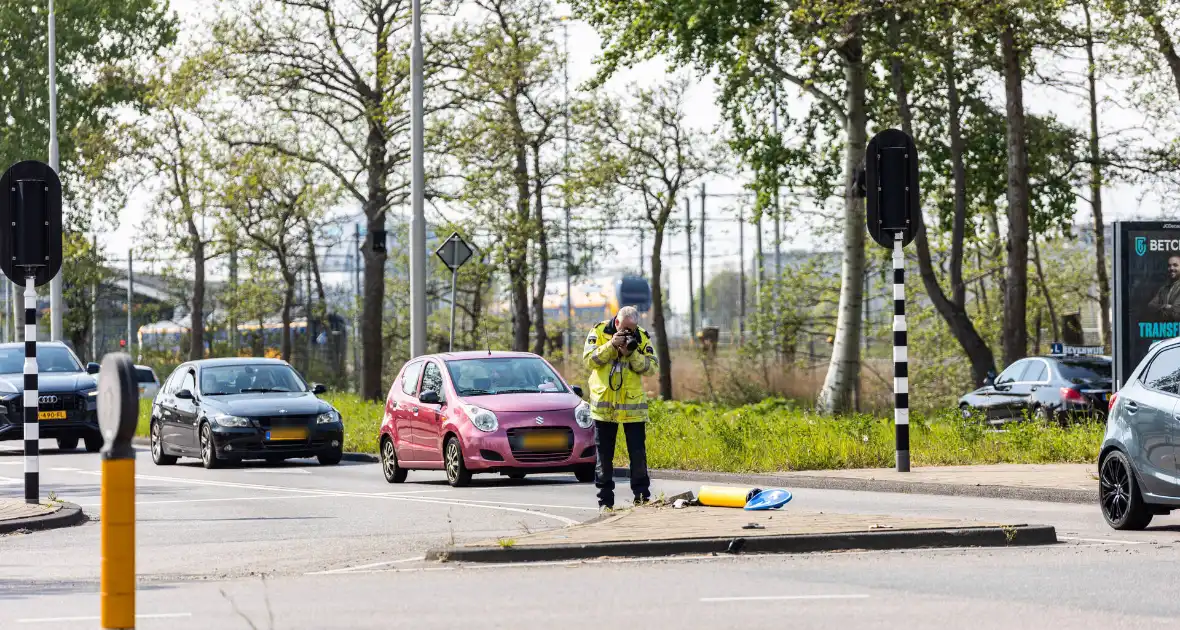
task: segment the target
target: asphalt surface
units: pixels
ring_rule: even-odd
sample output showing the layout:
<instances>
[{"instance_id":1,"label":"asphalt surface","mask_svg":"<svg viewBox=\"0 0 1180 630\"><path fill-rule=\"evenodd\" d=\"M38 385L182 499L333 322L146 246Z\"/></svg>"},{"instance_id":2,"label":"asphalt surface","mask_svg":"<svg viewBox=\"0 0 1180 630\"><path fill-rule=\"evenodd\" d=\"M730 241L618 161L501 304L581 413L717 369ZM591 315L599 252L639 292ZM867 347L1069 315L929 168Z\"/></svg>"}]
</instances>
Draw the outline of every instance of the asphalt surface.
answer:
<instances>
[{"instance_id":1,"label":"asphalt surface","mask_svg":"<svg viewBox=\"0 0 1180 630\"><path fill-rule=\"evenodd\" d=\"M492 628L595 628L623 623L634 627L725 628L831 628L1153 628L1180 616L1180 598L1175 597L1175 569L1180 560L1180 518L1159 516L1149 532L1127 533L1108 530L1094 506L995 499L798 489L792 504L820 511L947 517L979 521L1055 525L1062 544L1041 548L844 553L791 556L690 558L661 561L597 561L535 565L466 566L423 562L423 552L449 542L500 537L587 520L596 515L593 486L559 474L515 481L500 477L477 477L473 488L449 489L440 473L411 473L407 484L387 485L377 464L346 463L328 468L306 461L208 471L189 459L174 467L156 467L144 451L138 459L138 628L205 629L455 628L464 625ZM98 628L99 523L92 522L72 528L0 537L0 628ZM100 461L96 455L54 452L43 442L42 491L83 506L96 520L99 514ZM22 495L19 443L0 443L0 496ZM654 491L674 494L698 484L656 480Z\"/></svg>"}]
</instances>

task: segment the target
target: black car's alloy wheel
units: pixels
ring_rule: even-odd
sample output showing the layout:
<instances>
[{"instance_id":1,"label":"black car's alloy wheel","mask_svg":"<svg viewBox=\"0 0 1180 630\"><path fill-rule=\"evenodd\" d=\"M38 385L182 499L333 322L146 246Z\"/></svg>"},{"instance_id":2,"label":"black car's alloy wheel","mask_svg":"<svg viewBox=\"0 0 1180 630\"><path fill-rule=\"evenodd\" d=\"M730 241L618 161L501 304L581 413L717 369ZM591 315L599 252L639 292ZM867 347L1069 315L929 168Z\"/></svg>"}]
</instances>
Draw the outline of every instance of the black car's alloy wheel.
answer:
<instances>
[{"instance_id":1,"label":"black car's alloy wheel","mask_svg":"<svg viewBox=\"0 0 1180 630\"><path fill-rule=\"evenodd\" d=\"M213 469L222 466L222 461L218 459L210 428L208 424L203 424L200 430L200 443L202 463L206 469Z\"/></svg>"},{"instance_id":2,"label":"black car's alloy wheel","mask_svg":"<svg viewBox=\"0 0 1180 630\"><path fill-rule=\"evenodd\" d=\"M395 447L393 441L389 439L383 439L381 449L381 461L383 472L385 479L388 483L403 483L407 477L407 470L400 467L397 460Z\"/></svg>"},{"instance_id":3,"label":"black car's alloy wheel","mask_svg":"<svg viewBox=\"0 0 1180 630\"><path fill-rule=\"evenodd\" d=\"M1142 530L1150 523L1153 515L1141 496L1128 458L1120 451L1112 451L1102 463L1100 471L1100 487L1099 491L1101 508L1105 519L1112 528L1119 530Z\"/></svg>"},{"instance_id":4,"label":"black car's alloy wheel","mask_svg":"<svg viewBox=\"0 0 1180 630\"><path fill-rule=\"evenodd\" d=\"M466 467L459 442L456 437L452 436L447 442L444 451L444 459L448 482L453 487L463 487L469 485L471 478L471 473Z\"/></svg>"},{"instance_id":5,"label":"black car's alloy wheel","mask_svg":"<svg viewBox=\"0 0 1180 630\"><path fill-rule=\"evenodd\" d=\"M150 430L150 439L151 451L153 462L157 465L171 465L176 463L177 457L165 454L162 442L161 429L158 422L152 422Z\"/></svg>"}]
</instances>

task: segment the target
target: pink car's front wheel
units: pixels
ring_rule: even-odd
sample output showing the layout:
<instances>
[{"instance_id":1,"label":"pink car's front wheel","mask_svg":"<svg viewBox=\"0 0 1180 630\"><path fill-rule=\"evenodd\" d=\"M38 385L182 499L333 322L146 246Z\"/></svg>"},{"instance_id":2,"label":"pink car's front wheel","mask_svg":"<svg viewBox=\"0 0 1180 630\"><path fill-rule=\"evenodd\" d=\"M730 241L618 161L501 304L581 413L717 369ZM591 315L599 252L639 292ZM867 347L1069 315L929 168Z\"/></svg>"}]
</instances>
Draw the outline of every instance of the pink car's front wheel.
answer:
<instances>
[{"instance_id":1,"label":"pink car's front wheel","mask_svg":"<svg viewBox=\"0 0 1180 630\"><path fill-rule=\"evenodd\" d=\"M457 437L451 435L444 448L444 460L448 483L453 487L464 487L470 484L472 473L467 469L461 447Z\"/></svg>"}]
</instances>

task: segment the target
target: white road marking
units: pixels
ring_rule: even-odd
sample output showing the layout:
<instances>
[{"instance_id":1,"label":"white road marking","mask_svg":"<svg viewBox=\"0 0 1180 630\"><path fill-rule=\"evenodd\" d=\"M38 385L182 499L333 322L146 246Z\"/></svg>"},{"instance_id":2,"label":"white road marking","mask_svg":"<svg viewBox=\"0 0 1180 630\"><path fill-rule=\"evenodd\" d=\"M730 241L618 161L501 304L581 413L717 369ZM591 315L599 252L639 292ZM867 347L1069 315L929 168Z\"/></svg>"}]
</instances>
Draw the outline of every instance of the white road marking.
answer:
<instances>
[{"instance_id":1,"label":"white road marking","mask_svg":"<svg viewBox=\"0 0 1180 630\"><path fill-rule=\"evenodd\" d=\"M5 484L10 483L17 483L22 481L16 478L6 477L0 476L0 482Z\"/></svg>"},{"instance_id":2,"label":"white road marking","mask_svg":"<svg viewBox=\"0 0 1180 630\"><path fill-rule=\"evenodd\" d=\"M99 621L102 619L98 616L79 616L75 617L57 617L35 618L18 619L17 623L31 624L36 623L72 622L77 621ZM134 616L137 619L162 619L183 618L192 617L192 613L187 612L183 613L138 614Z\"/></svg>"},{"instance_id":3,"label":"white road marking","mask_svg":"<svg viewBox=\"0 0 1180 630\"><path fill-rule=\"evenodd\" d=\"M18 466L23 464L24 463L17 461L19 462L0 462L0 466L4 465L13 466ZM13 451L15 453L19 451Z\"/></svg>"},{"instance_id":4,"label":"white road marking","mask_svg":"<svg viewBox=\"0 0 1180 630\"><path fill-rule=\"evenodd\" d=\"M135 505L180 504L214 502L256 501L269 500L281 500L296 499L341 497L349 495L337 494L308 494L304 495L273 496L253 497L235 497L196 499L173 500L143 501L137 501ZM78 503L82 507L97 507L101 506L101 502L95 502L91 503Z\"/></svg>"},{"instance_id":5,"label":"white road marking","mask_svg":"<svg viewBox=\"0 0 1180 630\"><path fill-rule=\"evenodd\" d=\"M576 525L579 521L562 516L539 511L506 506L471 503L452 499L402 496L355 492L338 492L334 491L232 482L143 475L137 475L136 478L148 481L157 481L232 488L240 488L300 494L330 495L391 500L420 503L466 507L520 513L555 520L567 525Z\"/></svg>"},{"instance_id":6,"label":"white road marking","mask_svg":"<svg viewBox=\"0 0 1180 630\"><path fill-rule=\"evenodd\" d=\"M1114 539L1098 538L1068 537L1066 536L1058 536L1058 540L1063 541L1074 541L1100 543L1111 544L1118 544L1133 545L1146 544L1151 541L1131 541Z\"/></svg>"},{"instance_id":7,"label":"white road marking","mask_svg":"<svg viewBox=\"0 0 1180 630\"><path fill-rule=\"evenodd\" d=\"M500 505L511 506L532 507L558 509L574 510L591 511L598 511L597 507L566 505L544 504L518 503L497 501L492 501L468 499L455 499L470 503L476 503Z\"/></svg>"},{"instance_id":8,"label":"white road marking","mask_svg":"<svg viewBox=\"0 0 1180 630\"><path fill-rule=\"evenodd\" d=\"M82 470L77 468L69 467L54 467L49 470L60 472L82 472Z\"/></svg>"},{"instance_id":9,"label":"white road marking","mask_svg":"<svg viewBox=\"0 0 1180 630\"><path fill-rule=\"evenodd\" d=\"M700 602L707 603L741 602L762 601L785 601L818 600L861 599L869 598L870 596L866 594L819 594L817 595L797 595L775 596L748 596L726 597L710 597L700 598Z\"/></svg>"},{"instance_id":10,"label":"white road marking","mask_svg":"<svg viewBox=\"0 0 1180 630\"><path fill-rule=\"evenodd\" d=\"M311 473L304 468L247 468L244 472L253 473L268 473L291 474L300 474L307 475Z\"/></svg>"},{"instance_id":11,"label":"white road marking","mask_svg":"<svg viewBox=\"0 0 1180 630\"><path fill-rule=\"evenodd\" d=\"M323 571L305 573L305 575L328 575L346 573L351 573L355 571L363 571L378 567L425 560L420 556L416 556L390 561L380 562L357 566Z\"/></svg>"}]
</instances>

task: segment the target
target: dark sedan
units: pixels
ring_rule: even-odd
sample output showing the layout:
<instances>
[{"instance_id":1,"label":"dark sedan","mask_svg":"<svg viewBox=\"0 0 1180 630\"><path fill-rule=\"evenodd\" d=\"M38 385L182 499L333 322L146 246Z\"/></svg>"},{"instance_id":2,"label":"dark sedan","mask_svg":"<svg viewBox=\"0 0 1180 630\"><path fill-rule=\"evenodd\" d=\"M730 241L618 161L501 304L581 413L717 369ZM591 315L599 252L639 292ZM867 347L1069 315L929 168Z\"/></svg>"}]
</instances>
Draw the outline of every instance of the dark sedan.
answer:
<instances>
[{"instance_id":1,"label":"dark sedan","mask_svg":"<svg viewBox=\"0 0 1180 630\"><path fill-rule=\"evenodd\" d=\"M206 468L215 468L231 461L261 459L276 462L289 458L316 457L322 465L337 465L343 456L343 427L341 415L330 405L316 397L326 390L320 385L308 385L292 367L282 360L252 359L211 359L185 363L171 374L155 398L152 408L150 432L153 461L158 465L171 465L181 456L198 457Z\"/></svg>"},{"instance_id":2,"label":"dark sedan","mask_svg":"<svg viewBox=\"0 0 1180 630\"><path fill-rule=\"evenodd\" d=\"M965 417L979 418L993 425L1033 416L1044 421L1066 422L1079 417L1101 418L1105 416L1112 389L1110 358L1105 356L1069 356L1051 355L1022 359L1012 364L991 382L960 398L960 408Z\"/></svg>"},{"instance_id":3,"label":"dark sedan","mask_svg":"<svg viewBox=\"0 0 1180 630\"><path fill-rule=\"evenodd\" d=\"M69 347L59 342L37 342L38 382L38 430L40 439L56 439L59 450L74 450L82 440L88 452L97 452L102 448L103 440L97 423L96 400L96 380L92 375L98 372L99 365L92 363L84 366ZM23 408L25 347L23 343L0 344L0 441L24 439Z\"/></svg>"}]
</instances>

